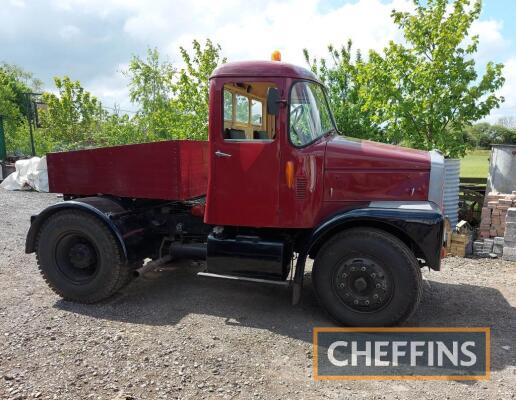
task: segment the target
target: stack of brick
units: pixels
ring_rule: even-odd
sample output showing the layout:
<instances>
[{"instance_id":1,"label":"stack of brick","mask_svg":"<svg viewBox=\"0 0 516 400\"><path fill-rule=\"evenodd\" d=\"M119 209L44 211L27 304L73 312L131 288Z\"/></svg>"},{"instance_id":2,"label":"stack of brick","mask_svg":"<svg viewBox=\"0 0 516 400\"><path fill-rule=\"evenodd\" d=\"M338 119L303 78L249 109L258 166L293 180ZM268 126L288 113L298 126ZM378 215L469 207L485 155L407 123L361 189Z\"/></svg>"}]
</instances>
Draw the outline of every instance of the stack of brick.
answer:
<instances>
[{"instance_id":1,"label":"stack of brick","mask_svg":"<svg viewBox=\"0 0 516 400\"><path fill-rule=\"evenodd\" d=\"M502 257L504 250L505 242L503 237L495 237L492 239L486 238L486 239L474 241L473 246L473 255L480 257L492 257L490 258ZM516 247L516 243L509 243L511 246Z\"/></svg>"},{"instance_id":2,"label":"stack of brick","mask_svg":"<svg viewBox=\"0 0 516 400\"><path fill-rule=\"evenodd\" d=\"M482 208L480 230L480 238L504 237L505 229L507 210L511 207L516 207L516 191L513 191L512 194L502 194L490 193L487 195L486 202L487 206Z\"/></svg>"},{"instance_id":3,"label":"stack of brick","mask_svg":"<svg viewBox=\"0 0 516 400\"><path fill-rule=\"evenodd\" d=\"M503 258L505 260L512 261L516 261L516 207L508 209L506 217L506 225L504 237Z\"/></svg>"}]
</instances>

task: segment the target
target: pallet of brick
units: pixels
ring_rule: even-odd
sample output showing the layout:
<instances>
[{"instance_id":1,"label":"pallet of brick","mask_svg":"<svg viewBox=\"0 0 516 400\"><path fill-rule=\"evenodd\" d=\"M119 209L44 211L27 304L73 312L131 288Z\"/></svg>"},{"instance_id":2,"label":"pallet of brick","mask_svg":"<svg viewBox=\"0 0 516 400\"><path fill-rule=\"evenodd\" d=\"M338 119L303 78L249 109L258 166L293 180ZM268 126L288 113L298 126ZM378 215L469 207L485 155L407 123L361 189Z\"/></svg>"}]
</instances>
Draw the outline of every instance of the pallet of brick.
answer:
<instances>
[{"instance_id":1,"label":"pallet of brick","mask_svg":"<svg viewBox=\"0 0 516 400\"><path fill-rule=\"evenodd\" d=\"M479 231L479 236L482 238L487 238L500 237L504 235L506 226L506 217L507 211L516 201L514 194L504 194L491 192L486 197L485 204L482 210Z\"/></svg>"},{"instance_id":2,"label":"pallet of brick","mask_svg":"<svg viewBox=\"0 0 516 400\"><path fill-rule=\"evenodd\" d=\"M498 205L498 200L494 200L492 201L488 201L487 206L490 209L496 209Z\"/></svg>"},{"instance_id":3,"label":"pallet of brick","mask_svg":"<svg viewBox=\"0 0 516 400\"><path fill-rule=\"evenodd\" d=\"M490 233L492 217L492 212L490 208L486 207L482 207L481 215L481 219L479 229L479 236L482 238L488 238L490 237Z\"/></svg>"},{"instance_id":4,"label":"pallet of brick","mask_svg":"<svg viewBox=\"0 0 516 400\"><path fill-rule=\"evenodd\" d=\"M511 207L512 205L513 200L512 200L509 196L509 195L502 199L499 199L497 208L503 208L507 209Z\"/></svg>"}]
</instances>

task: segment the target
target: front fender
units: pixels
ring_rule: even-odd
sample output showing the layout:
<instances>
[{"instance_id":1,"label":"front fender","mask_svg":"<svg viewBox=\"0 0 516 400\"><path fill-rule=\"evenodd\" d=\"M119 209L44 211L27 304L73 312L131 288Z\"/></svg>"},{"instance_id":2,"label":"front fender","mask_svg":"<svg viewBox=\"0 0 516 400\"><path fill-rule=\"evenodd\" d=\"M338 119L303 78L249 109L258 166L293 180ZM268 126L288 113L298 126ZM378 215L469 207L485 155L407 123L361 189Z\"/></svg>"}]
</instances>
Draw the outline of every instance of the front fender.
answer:
<instances>
[{"instance_id":1,"label":"front fender","mask_svg":"<svg viewBox=\"0 0 516 400\"><path fill-rule=\"evenodd\" d=\"M334 234L344 229L363 226L374 227L385 230L398 237L405 242L409 242L415 250L416 257L424 259L426 264L434 270L440 270L441 249L443 243L444 219L440 210L431 203L418 204L411 207L405 207L394 202L372 202L369 207L350 210L335 214L324 221L311 232L307 253L314 258L322 244Z\"/></svg>"},{"instance_id":2,"label":"front fender","mask_svg":"<svg viewBox=\"0 0 516 400\"><path fill-rule=\"evenodd\" d=\"M40 214L31 217L31 225L27 235L25 253L32 253L36 251L36 242L38 233L44 221L52 215L63 210L74 209L83 211L94 216L104 223L114 235L122 251L125 261L128 259L128 255L121 228L115 222L111 217L116 214L128 211L115 201L111 199L102 197L86 197L75 200L66 201L50 206L43 210Z\"/></svg>"}]
</instances>

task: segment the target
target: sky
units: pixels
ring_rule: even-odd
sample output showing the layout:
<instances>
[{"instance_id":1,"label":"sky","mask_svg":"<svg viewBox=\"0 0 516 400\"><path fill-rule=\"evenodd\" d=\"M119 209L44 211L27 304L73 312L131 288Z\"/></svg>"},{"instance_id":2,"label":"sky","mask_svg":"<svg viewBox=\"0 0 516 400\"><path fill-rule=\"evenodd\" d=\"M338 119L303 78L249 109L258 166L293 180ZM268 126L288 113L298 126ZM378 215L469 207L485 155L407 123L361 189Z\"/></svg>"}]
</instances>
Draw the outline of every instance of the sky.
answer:
<instances>
[{"instance_id":1,"label":"sky","mask_svg":"<svg viewBox=\"0 0 516 400\"><path fill-rule=\"evenodd\" d=\"M208 37L222 46L222 53L230 61L255 59L268 60L273 50L281 50L283 61L306 66L301 51L306 47L314 57L326 56L328 44L340 46L351 37L356 48L381 50L391 40L400 40L401 36L390 16L391 9L408 10L411 6L411 0L138 0L0 0L0 61L17 64L43 81L45 90L53 90L52 77L66 75L81 82L84 87L98 97L107 108L117 105L123 110L134 111L137 107L129 101L125 71L132 55L144 56L148 47L157 47L164 57L180 66L179 46L190 47L193 38L203 41ZM493 111L487 120L494 122L501 116L516 116L516 6L515 0L484 0L482 15L472 28L472 32L480 36L480 45L476 60L479 73L487 61L504 62L505 85L499 92L506 100L501 108Z\"/></svg>"}]
</instances>

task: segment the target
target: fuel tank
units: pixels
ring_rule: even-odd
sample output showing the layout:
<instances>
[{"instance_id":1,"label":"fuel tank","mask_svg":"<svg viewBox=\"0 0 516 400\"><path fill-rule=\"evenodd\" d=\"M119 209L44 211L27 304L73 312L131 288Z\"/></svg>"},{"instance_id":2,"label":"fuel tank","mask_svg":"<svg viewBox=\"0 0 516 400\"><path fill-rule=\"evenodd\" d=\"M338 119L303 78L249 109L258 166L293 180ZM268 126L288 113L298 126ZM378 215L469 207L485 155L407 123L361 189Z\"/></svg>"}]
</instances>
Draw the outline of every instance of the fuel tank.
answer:
<instances>
[{"instance_id":1,"label":"fuel tank","mask_svg":"<svg viewBox=\"0 0 516 400\"><path fill-rule=\"evenodd\" d=\"M326 149L324 183L324 202L375 201L425 201L429 199L429 190L432 160L430 152L411 149L380 143L339 136L335 136L328 141Z\"/></svg>"}]
</instances>

